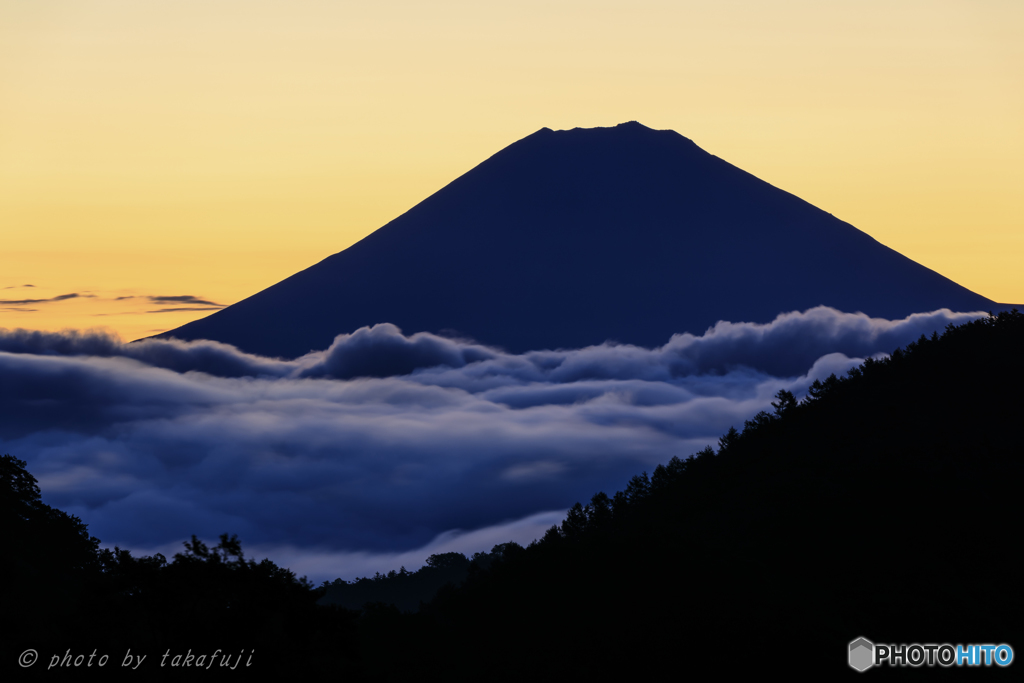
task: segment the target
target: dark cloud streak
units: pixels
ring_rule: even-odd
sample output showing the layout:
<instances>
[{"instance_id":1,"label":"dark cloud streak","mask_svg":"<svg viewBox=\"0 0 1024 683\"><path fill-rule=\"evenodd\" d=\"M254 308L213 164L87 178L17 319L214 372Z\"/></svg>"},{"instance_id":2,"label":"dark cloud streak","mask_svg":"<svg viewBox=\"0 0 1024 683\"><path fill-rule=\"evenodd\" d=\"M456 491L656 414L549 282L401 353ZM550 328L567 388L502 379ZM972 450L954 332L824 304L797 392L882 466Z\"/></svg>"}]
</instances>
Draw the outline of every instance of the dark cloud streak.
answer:
<instances>
[{"instance_id":1,"label":"dark cloud streak","mask_svg":"<svg viewBox=\"0 0 1024 683\"><path fill-rule=\"evenodd\" d=\"M224 307L216 304L215 306L195 307L184 307L161 309L146 311L146 313L161 313L176 312L199 311L220 310Z\"/></svg>"},{"instance_id":2,"label":"dark cloud streak","mask_svg":"<svg viewBox=\"0 0 1024 683\"><path fill-rule=\"evenodd\" d=\"M154 303L163 304L189 304L210 306L223 307L225 305L220 304L191 295L174 295L172 296L146 296L147 299Z\"/></svg>"},{"instance_id":3,"label":"dark cloud streak","mask_svg":"<svg viewBox=\"0 0 1024 683\"><path fill-rule=\"evenodd\" d=\"M77 298L91 298L95 295L85 294L72 293L68 294L60 295L47 299L33 299L11 300L0 300L0 305L20 305L37 304L57 302Z\"/></svg>"}]
</instances>

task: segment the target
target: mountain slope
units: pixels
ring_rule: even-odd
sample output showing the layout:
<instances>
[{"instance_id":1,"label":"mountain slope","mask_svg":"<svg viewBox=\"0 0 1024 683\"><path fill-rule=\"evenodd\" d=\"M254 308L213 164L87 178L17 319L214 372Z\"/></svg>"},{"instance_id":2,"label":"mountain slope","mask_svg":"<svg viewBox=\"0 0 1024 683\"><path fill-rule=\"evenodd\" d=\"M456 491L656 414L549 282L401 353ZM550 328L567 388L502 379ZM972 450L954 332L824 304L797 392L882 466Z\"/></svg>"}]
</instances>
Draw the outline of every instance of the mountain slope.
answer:
<instances>
[{"instance_id":1,"label":"mountain slope","mask_svg":"<svg viewBox=\"0 0 1024 683\"><path fill-rule=\"evenodd\" d=\"M393 616L387 638L366 641L377 648L363 659L388 679L476 680L482 670L497 680L523 680L538 671L569 680L606 680L612 671L628 670L631 680L664 680L666 670L685 680L720 680L722 670L756 681L770 665L791 668L796 679L829 680L857 673L847 665L848 643L861 636L876 643L1020 644L1024 595L1017 587L1023 566L1013 540L1021 534L1019 502L1024 459L1015 425L1022 410L1024 315L1016 311L974 321L913 343L882 360L869 360L846 376L815 383L805 402L780 392L775 414L761 413L721 439L717 454L709 448L684 461L676 458L634 479L614 497L599 493L586 505L574 505L561 525L525 549L508 543L486 571L472 571L460 589L445 591L417 615ZM942 667L921 666L918 672L941 676ZM896 667L901 680L913 671Z\"/></svg>"},{"instance_id":2,"label":"mountain slope","mask_svg":"<svg viewBox=\"0 0 1024 683\"><path fill-rule=\"evenodd\" d=\"M889 318L946 307L958 310L993 310L994 303L889 249L855 228L715 157L673 131L655 131L634 122L608 128L555 131L545 128L511 145L355 245L239 303L161 336L224 341L254 353L291 357L328 346L335 335L380 322L392 322L408 333L449 331L516 352L539 348L578 347L610 340L649 346L664 344L674 332L701 332L720 319L767 322L780 312L825 305Z\"/></svg>"}]
</instances>

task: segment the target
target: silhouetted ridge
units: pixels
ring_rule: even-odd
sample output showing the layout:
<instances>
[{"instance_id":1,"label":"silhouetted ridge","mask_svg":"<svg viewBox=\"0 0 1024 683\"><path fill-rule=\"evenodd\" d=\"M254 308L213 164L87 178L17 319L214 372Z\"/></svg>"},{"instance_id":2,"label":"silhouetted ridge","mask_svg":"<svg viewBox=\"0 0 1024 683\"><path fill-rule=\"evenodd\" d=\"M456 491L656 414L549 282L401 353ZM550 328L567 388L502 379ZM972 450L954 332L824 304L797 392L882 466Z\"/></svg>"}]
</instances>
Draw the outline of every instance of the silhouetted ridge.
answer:
<instances>
[{"instance_id":1,"label":"silhouetted ridge","mask_svg":"<svg viewBox=\"0 0 1024 683\"><path fill-rule=\"evenodd\" d=\"M328 346L335 335L380 322L392 322L408 333L450 331L516 352L533 349L581 347L610 339L649 347L664 344L674 332L701 332L719 320L767 322L781 312L822 305L889 318L938 309L995 310L996 305L882 245L851 226L717 158L674 131L656 131L632 121L610 128L555 131L545 128L509 146L353 246L237 304L163 335L187 339L205 338L230 343L250 352L291 357Z\"/></svg>"},{"instance_id":2,"label":"silhouetted ridge","mask_svg":"<svg viewBox=\"0 0 1024 683\"><path fill-rule=\"evenodd\" d=\"M711 446L685 459L674 457L648 474L635 475L614 497L599 492L585 505L575 504L564 521L526 549L509 543L487 571L471 572L460 589L443 591L415 617L392 614L388 634L406 633L404 641L377 641L373 667L392 680L424 674L426 654L443 648L447 658L432 664L431 673L446 680L467 680L501 662L500 680L520 680L538 671L575 680L604 679L610 671L628 671L635 680L657 680L668 670L682 678L717 679L721 672L762 674L766 662L780 661L780 648L798 647L790 662L828 680L847 673L846 645L861 635L876 643L1011 644L1022 640L1020 565L1013 539L1019 536L1019 492L1024 472L1024 458L1014 426L1022 409L1024 315L1015 311L958 326L851 370L848 375L814 383L804 402L783 389L773 406L722 437L717 454ZM909 670L882 666L903 678ZM402 655L384 658L385 647ZM920 667L931 676L944 669Z\"/></svg>"}]
</instances>

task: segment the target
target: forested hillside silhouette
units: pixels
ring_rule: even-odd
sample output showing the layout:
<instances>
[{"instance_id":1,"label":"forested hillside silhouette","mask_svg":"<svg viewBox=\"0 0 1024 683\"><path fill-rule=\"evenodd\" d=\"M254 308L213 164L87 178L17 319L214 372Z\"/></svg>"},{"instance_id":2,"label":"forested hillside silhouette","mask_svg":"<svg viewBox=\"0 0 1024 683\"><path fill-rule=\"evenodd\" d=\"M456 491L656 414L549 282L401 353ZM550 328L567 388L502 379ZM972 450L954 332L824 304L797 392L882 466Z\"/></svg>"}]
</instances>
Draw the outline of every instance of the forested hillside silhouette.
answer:
<instances>
[{"instance_id":1,"label":"forested hillside silhouette","mask_svg":"<svg viewBox=\"0 0 1024 683\"><path fill-rule=\"evenodd\" d=\"M495 560L500 559L506 549L517 544L504 543L494 546L491 552L476 552L470 559L458 552L435 554L427 558L425 566L415 571L409 571L402 567L384 574L377 572L374 577L358 578L350 582L340 579L324 584L325 594L318 600L318 604L335 605L349 609L361 609L369 603L391 606L403 612L414 612L420 609L422 603L431 601L441 589L447 586L458 586L473 572L486 571Z\"/></svg>"},{"instance_id":2,"label":"forested hillside silhouette","mask_svg":"<svg viewBox=\"0 0 1024 683\"><path fill-rule=\"evenodd\" d=\"M9 634L0 646L3 670L24 679L108 680L122 676L153 681L214 672L249 668L281 677L297 674L314 679L357 675L356 613L315 604L324 591L267 560L245 559L238 537L223 535L213 548L194 537L169 562L164 556L134 557L128 551L101 549L80 519L41 503L38 484L19 459L6 455L0 457L0 530L4 545L2 576L4 615ZM160 657L165 653L194 655L188 670L159 666ZM91 666L73 666L76 655L97 652L111 657L101 669L95 657ZM39 662L21 669L15 661L29 647L39 653ZM70 650L72 664L47 670L53 654L63 655ZM121 665L128 651L146 658L136 670ZM200 654L205 656L202 667L193 663ZM206 666L216 650L216 662Z\"/></svg>"},{"instance_id":3,"label":"forested hillside silhouette","mask_svg":"<svg viewBox=\"0 0 1024 683\"><path fill-rule=\"evenodd\" d=\"M1021 533L1019 500L1024 454L1016 427L1022 412L1024 317L1016 311L973 322L915 342L884 360L870 360L847 376L814 383L804 402L780 391L772 413L763 412L722 438L717 453L711 448L634 477L622 491L573 506L564 522L528 548L509 547L489 571L471 575L459 590L445 591L420 614L392 618L417 628L382 667L397 678L414 673L439 648L450 654L438 669L459 679L502 661L501 676L527 679L535 671L580 681L626 667L638 680L659 678L666 669L685 674L725 675L730 670L765 672L782 667L798 675L854 672L846 666L846 644L858 636L891 643L1021 643L1021 562L1014 541Z\"/></svg>"},{"instance_id":4,"label":"forested hillside silhouette","mask_svg":"<svg viewBox=\"0 0 1024 683\"><path fill-rule=\"evenodd\" d=\"M7 671L23 648L127 650L157 655L168 648L257 650L261 670L319 680L597 679L626 670L633 680L724 675L780 670L820 678L847 671L846 644L858 636L885 643L1021 643L1020 493L1024 456L1018 431L1024 382L1024 316L1015 310L952 328L839 376L814 383L804 401L781 390L770 412L760 413L712 447L635 476L616 494L597 493L527 548L510 542L471 559L455 554L434 556L426 568L315 587L271 563L244 559L238 539L225 535L213 549L194 538L172 561L100 549L80 520L41 504L35 481L15 457L0 460L5 615L16 630L1 651ZM331 594L342 606L317 604Z\"/></svg>"}]
</instances>

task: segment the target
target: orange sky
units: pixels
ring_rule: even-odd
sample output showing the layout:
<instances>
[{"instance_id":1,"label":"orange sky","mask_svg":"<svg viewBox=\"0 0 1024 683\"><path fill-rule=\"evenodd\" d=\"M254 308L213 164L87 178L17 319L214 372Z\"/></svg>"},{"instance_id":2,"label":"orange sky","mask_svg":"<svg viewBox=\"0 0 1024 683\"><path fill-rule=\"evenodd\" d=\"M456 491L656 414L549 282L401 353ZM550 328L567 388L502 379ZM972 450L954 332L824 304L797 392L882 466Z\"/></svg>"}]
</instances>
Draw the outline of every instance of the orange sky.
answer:
<instances>
[{"instance_id":1,"label":"orange sky","mask_svg":"<svg viewBox=\"0 0 1024 683\"><path fill-rule=\"evenodd\" d=\"M214 308L169 296L228 305L352 244L503 147L542 127L606 126L629 120L680 132L708 151L844 219L889 246L994 300L1024 304L1024 4L1016 0L713 2L520 2L515 4L242 0L112 0L33 2L0 1L0 327L46 329L107 327L130 339L173 328Z\"/></svg>"}]
</instances>

